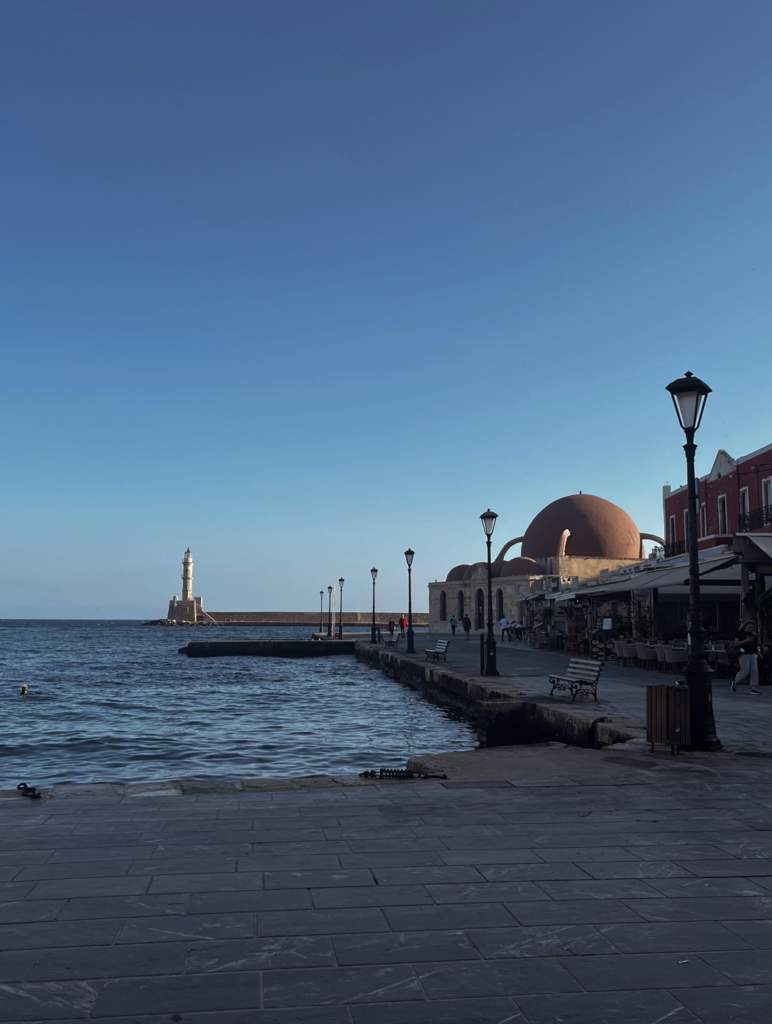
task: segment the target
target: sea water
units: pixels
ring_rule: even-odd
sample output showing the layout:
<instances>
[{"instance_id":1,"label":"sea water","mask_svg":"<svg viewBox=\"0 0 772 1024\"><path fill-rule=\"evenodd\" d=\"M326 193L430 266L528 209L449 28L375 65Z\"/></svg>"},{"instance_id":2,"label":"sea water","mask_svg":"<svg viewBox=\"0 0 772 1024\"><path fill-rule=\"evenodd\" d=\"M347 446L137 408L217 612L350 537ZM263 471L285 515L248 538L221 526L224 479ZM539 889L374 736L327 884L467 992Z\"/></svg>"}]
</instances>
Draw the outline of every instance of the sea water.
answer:
<instances>
[{"instance_id":1,"label":"sea water","mask_svg":"<svg viewBox=\"0 0 772 1024\"><path fill-rule=\"evenodd\" d=\"M182 779L226 779L351 774L374 768L403 766L408 758L420 753L470 749L477 745L473 727L449 710L431 704L419 694L350 656L295 659L255 657L188 658L177 651L191 640L309 638L309 628L146 627L134 621L0 620L0 788L12 788L21 782L41 787L64 782L140 782ZM29 696L19 695L23 683L28 684Z\"/></svg>"}]
</instances>

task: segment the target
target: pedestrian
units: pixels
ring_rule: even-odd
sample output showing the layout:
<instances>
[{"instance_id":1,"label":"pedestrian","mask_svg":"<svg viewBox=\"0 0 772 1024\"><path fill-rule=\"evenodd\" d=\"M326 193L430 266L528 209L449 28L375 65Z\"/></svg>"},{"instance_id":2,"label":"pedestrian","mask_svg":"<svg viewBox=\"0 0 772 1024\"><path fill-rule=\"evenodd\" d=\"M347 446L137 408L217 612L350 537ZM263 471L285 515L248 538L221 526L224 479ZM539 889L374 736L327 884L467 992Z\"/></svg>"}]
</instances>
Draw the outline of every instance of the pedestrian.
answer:
<instances>
[{"instance_id":1,"label":"pedestrian","mask_svg":"<svg viewBox=\"0 0 772 1024\"><path fill-rule=\"evenodd\" d=\"M461 623L466 635L466 640L469 640L470 632L472 625L471 619L469 618L468 614L464 614L463 618Z\"/></svg>"},{"instance_id":2,"label":"pedestrian","mask_svg":"<svg viewBox=\"0 0 772 1024\"><path fill-rule=\"evenodd\" d=\"M392 617L388 623L388 627L390 638L393 638L394 631L395 627L395 623Z\"/></svg>"},{"instance_id":3,"label":"pedestrian","mask_svg":"<svg viewBox=\"0 0 772 1024\"><path fill-rule=\"evenodd\" d=\"M735 651L739 659L740 669L732 684L732 691L736 692L737 685L748 679L751 693L757 694L761 692L758 688L758 668L757 657L758 649L757 638L752 625L749 621L739 630L734 642Z\"/></svg>"},{"instance_id":4,"label":"pedestrian","mask_svg":"<svg viewBox=\"0 0 772 1024\"><path fill-rule=\"evenodd\" d=\"M407 619L403 612L403 614L399 621L400 631L400 636L404 636L405 631L407 627Z\"/></svg>"},{"instance_id":5,"label":"pedestrian","mask_svg":"<svg viewBox=\"0 0 772 1024\"><path fill-rule=\"evenodd\" d=\"M458 624L457 618L453 615L449 621L449 623L453 636L455 636L456 629Z\"/></svg>"},{"instance_id":6,"label":"pedestrian","mask_svg":"<svg viewBox=\"0 0 772 1024\"><path fill-rule=\"evenodd\" d=\"M508 634L509 624L508 620L505 615L500 619L501 637L501 642L504 642L505 634L509 640L509 632Z\"/></svg>"}]
</instances>

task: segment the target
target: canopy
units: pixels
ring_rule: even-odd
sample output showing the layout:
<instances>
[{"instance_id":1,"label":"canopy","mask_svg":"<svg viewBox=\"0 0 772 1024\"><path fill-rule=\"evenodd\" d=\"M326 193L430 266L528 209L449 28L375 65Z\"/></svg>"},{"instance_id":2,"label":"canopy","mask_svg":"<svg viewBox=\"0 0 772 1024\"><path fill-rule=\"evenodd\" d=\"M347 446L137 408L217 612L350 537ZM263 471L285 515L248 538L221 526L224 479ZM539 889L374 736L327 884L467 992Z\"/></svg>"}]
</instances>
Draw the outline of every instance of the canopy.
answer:
<instances>
[{"instance_id":1,"label":"canopy","mask_svg":"<svg viewBox=\"0 0 772 1024\"><path fill-rule=\"evenodd\" d=\"M671 565L634 572L605 584L588 584L571 591L532 595L546 597L560 603L578 597L588 597L640 590L660 589L666 587L677 587L688 586L689 564L684 562L676 565ZM699 568L700 578L722 569L733 565L738 561L736 556L723 553L715 558L701 560Z\"/></svg>"},{"instance_id":2,"label":"canopy","mask_svg":"<svg viewBox=\"0 0 772 1024\"><path fill-rule=\"evenodd\" d=\"M763 561L772 563L772 534L752 533L739 533L734 536L740 540L740 548L735 547L737 551L741 549L744 562L754 561ZM757 548L759 552L753 552L753 547Z\"/></svg>"}]
</instances>

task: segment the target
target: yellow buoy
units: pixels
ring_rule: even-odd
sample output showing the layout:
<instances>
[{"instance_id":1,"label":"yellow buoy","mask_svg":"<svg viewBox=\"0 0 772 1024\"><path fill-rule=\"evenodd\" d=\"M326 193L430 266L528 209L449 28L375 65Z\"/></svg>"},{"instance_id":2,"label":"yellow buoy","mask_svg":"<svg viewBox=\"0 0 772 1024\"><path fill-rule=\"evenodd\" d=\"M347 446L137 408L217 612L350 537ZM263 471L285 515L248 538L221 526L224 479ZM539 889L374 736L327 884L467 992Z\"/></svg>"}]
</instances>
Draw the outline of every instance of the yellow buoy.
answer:
<instances>
[{"instance_id":1,"label":"yellow buoy","mask_svg":"<svg viewBox=\"0 0 772 1024\"><path fill-rule=\"evenodd\" d=\"M22 684L20 695L24 696L28 695L28 684Z\"/></svg>"}]
</instances>

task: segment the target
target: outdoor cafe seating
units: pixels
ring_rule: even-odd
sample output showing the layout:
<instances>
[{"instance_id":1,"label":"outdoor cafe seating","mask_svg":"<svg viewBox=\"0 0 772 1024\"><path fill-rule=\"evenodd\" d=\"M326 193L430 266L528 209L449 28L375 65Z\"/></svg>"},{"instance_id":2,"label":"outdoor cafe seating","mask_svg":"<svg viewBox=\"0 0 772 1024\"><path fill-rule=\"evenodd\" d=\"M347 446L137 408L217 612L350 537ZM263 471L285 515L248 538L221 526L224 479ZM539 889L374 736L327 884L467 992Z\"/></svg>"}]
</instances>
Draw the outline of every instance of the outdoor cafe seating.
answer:
<instances>
[{"instance_id":1,"label":"outdoor cafe seating","mask_svg":"<svg viewBox=\"0 0 772 1024\"><path fill-rule=\"evenodd\" d=\"M613 648L613 656L619 665L664 671L675 673L683 670L689 656L689 647L683 640L670 643L644 640L614 640L609 642L609 653ZM591 636L580 633L548 633L532 629L524 632L524 640L539 649L562 650L570 657L597 658L598 641L594 644ZM706 643L706 658L717 674L731 675L733 667L730 653L725 643L717 641Z\"/></svg>"}]
</instances>

